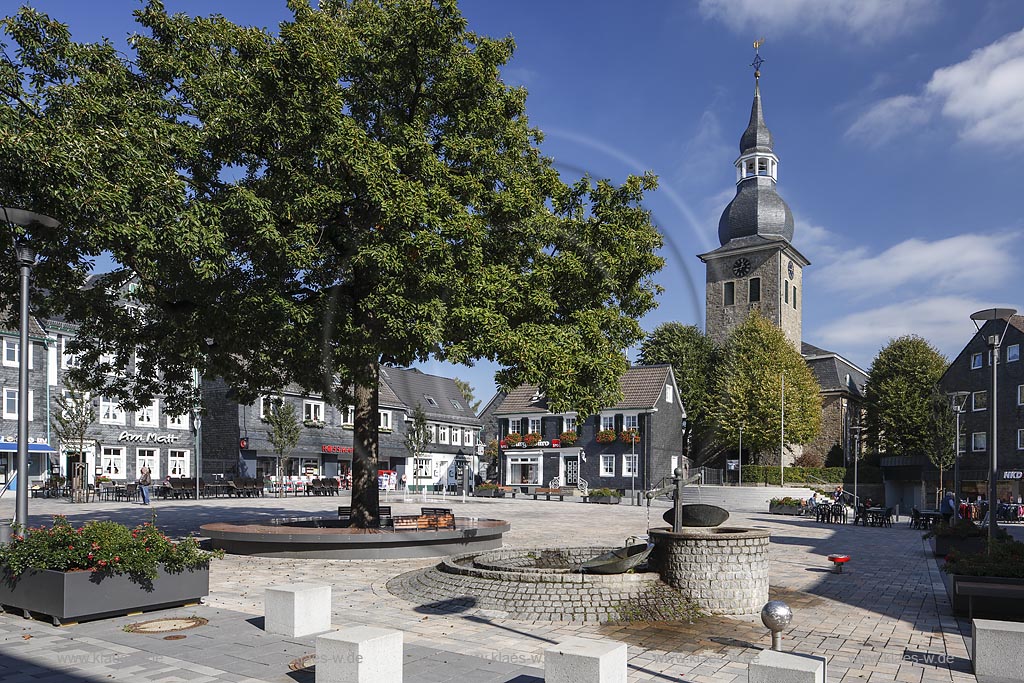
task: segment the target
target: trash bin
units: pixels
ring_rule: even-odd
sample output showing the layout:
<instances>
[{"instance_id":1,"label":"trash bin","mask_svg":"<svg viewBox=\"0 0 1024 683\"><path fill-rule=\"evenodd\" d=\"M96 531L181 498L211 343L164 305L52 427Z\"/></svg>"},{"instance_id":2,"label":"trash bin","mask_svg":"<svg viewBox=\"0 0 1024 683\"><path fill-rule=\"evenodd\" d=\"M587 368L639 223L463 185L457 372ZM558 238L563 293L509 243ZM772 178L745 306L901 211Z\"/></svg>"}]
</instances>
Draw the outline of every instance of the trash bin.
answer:
<instances>
[{"instance_id":1,"label":"trash bin","mask_svg":"<svg viewBox=\"0 0 1024 683\"><path fill-rule=\"evenodd\" d=\"M12 525L12 520L0 519L0 545L7 544L11 542L13 536Z\"/></svg>"}]
</instances>

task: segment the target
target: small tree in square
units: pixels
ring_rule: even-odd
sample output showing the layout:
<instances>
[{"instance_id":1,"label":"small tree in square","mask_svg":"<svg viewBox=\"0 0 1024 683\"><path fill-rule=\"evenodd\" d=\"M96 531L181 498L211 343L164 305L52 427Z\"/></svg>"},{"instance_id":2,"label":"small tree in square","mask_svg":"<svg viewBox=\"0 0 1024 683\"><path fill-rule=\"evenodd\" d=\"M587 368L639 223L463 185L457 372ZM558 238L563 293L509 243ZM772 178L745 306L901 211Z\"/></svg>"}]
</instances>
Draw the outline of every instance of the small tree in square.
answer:
<instances>
[{"instance_id":1,"label":"small tree in square","mask_svg":"<svg viewBox=\"0 0 1024 683\"><path fill-rule=\"evenodd\" d=\"M277 472L278 482L282 484L278 489L278 495L282 496L284 491L282 475L290 461L289 455L298 444L302 429L295 406L278 398L272 402L266 417L266 421L268 425L267 436L277 457Z\"/></svg>"}]
</instances>

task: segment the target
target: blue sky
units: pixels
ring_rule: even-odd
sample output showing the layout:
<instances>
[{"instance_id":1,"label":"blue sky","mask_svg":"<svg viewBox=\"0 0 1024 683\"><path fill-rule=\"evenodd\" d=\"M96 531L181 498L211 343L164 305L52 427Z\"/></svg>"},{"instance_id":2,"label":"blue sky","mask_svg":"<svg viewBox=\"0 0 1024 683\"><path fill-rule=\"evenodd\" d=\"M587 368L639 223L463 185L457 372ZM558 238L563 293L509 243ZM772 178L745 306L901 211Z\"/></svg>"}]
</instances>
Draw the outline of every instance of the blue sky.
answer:
<instances>
[{"instance_id":1,"label":"blue sky","mask_svg":"<svg viewBox=\"0 0 1024 683\"><path fill-rule=\"evenodd\" d=\"M476 33L515 37L519 49L503 77L529 90L528 110L533 124L546 132L544 150L569 179L583 169L595 176L617 179L649 168L660 176L661 188L645 202L666 237L668 265L658 279L665 289L658 309L642 321L646 330L671 319L703 327L703 266L695 255L716 246L718 216L735 192L733 162L753 97L752 39L765 37L761 85L765 113L780 161L778 190L796 214L795 246L813 262L805 271L804 340L843 354L865 368L890 337L919 333L952 358L975 331L969 313L996 305L1024 308L1019 284L1022 232L1020 160L1024 145L1024 4L1015 0L964 2L957 0L668 0L639 3L464 0L462 8ZM89 3L67 0L36 0L32 4L69 24L77 40L94 40L103 34L120 43L134 28L130 13L139 3L123 0ZM282 0L199 2L167 0L169 10L206 14L214 8L235 22L272 27L287 14ZM432 362L424 370L464 377L486 401L493 389L493 367L455 368ZM5 1L5 15L16 6Z\"/></svg>"}]
</instances>

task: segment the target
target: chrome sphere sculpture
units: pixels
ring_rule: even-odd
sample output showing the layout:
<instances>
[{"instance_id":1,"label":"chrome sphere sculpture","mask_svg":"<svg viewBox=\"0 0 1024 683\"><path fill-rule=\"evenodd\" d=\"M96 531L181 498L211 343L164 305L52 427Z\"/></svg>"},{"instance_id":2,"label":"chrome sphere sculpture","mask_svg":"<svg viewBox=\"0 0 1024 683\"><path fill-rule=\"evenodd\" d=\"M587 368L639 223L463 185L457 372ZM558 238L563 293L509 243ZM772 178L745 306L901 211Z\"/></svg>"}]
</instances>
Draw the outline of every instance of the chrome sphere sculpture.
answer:
<instances>
[{"instance_id":1,"label":"chrome sphere sculpture","mask_svg":"<svg viewBox=\"0 0 1024 683\"><path fill-rule=\"evenodd\" d=\"M792 620L792 609L785 603L778 600L773 600L766 603L762 609L761 614L761 619L763 623L772 633L772 650L781 651L781 633L788 627Z\"/></svg>"}]
</instances>

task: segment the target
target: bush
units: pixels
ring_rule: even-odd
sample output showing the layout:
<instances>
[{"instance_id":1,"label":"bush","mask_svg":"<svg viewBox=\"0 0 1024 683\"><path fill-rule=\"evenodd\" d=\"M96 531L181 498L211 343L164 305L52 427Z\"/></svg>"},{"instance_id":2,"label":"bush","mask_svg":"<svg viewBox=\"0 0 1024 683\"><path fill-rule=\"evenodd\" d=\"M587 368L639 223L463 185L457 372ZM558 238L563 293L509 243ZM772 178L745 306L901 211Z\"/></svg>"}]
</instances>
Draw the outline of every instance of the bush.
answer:
<instances>
[{"instance_id":1,"label":"bush","mask_svg":"<svg viewBox=\"0 0 1024 683\"><path fill-rule=\"evenodd\" d=\"M578 439L577 432L572 430L568 430L560 433L560 440L561 444L569 446L573 445Z\"/></svg>"},{"instance_id":2,"label":"bush","mask_svg":"<svg viewBox=\"0 0 1024 683\"><path fill-rule=\"evenodd\" d=\"M962 521L953 526L949 526L943 523L940 523L934 526L922 536L926 539L934 537L964 539L971 538L978 538L987 537L987 529L969 521ZM997 526L996 540L1008 540L1011 536L1003 529Z\"/></svg>"},{"instance_id":3,"label":"bush","mask_svg":"<svg viewBox=\"0 0 1024 683\"><path fill-rule=\"evenodd\" d=\"M135 583L144 583L156 578L158 565L172 573L208 566L210 559L223 556L223 551L207 552L200 549L197 540L189 537L175 544L150 523L131 530L120 524L110 521L88 522L80 528L72 527L64 516L56 516L50 530L42 527L28 529L15 535L11 543L0 548L0 566L4 567L10 581L30 569L65 571L84 571L113 575L128 574Z\"/></svg>"},{"instance_id":4,"label":"bush","mask_svg":"<svg viewBox=\"0 0 1024 683\"><path fill-rule=\"evenodd\" d=\"M820 454L807 451L796 458L793 465L805 468L822 468L825 464L825 458Z\"/></svg>"},{"instance_id":5,"label":"bush","mask_svg":"<svg viewBox=\"0 0 1024 683\"><path fill-rule=\"evenodd\" d=\"M589 497L610 497L621 498L623 495L616 490L605 488L600 488L598 489L591 489L589 492Z\"/></svg>"},{"instance_id":6,"label":"bush","mask_svg":"<svg viewBox=\"0 0 1024 683\"><path fill-rule=\"evenodd\" d=\"M985 552L974 554L965 554L954 551L946 559L943 571L952 574L971 576L986 576L1004 578L1024 578L1024 544L1011 540L996 543L992 546L991 553Z\"/></svg>"},{"instance_id":7,"label":"bush","mask_svg":"<svg viewBox=\"0 0 1024 683\"><path fill-rule=\"evenodd\" d=\"M802 501L789 496L781 498L772 498L769 502L771 507L781 506L792 507L802 507Z\"/></svg>"},{"instance_id":8,"label":"bush","mask_svg":"<svg viewBox=\"0 0 1024 683\"><path fill-rule=\"evenodd\" d=\"M604 444L612 443L617 439L617 434L614 429L606 429L598 432L596 436L596 442Z\"/></svg>"},{"instance_id":9,"label":"bush","mask_svg":"<svg viewBox=\"0 0 1024 683\"><path fill-rule=\"evenodd\" d=\"M825 468L797 467L785 467L785 482L790 483L848 483L852 484L853 476L853 468L831 467ZM776 485L780 485L780 474L778 466L743 465L743 481L751 483L755 482ZM878 467L860 466L858 472L859 483L881 483L881 471Z\"/></svg>"},{"instance_id":10,"label":"bush","mask_svg":"<svg viewBox=\"0 0 1024 683\"><path fill-rule=\"evenodd\" d=\"M495 490L501 488L498 484L487 482L485 482L480 484L475 487L476 490Z\"/></svg>"}]
</instances>

